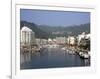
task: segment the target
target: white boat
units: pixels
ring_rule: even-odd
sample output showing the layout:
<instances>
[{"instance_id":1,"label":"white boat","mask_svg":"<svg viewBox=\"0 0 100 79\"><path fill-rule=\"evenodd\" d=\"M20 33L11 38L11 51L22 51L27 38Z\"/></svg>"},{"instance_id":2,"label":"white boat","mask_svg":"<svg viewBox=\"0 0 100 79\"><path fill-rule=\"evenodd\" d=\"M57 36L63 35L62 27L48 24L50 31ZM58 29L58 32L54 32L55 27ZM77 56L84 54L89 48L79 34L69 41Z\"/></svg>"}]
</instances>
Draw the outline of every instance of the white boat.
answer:
<instances>
[{"instance_id":1,"label":"white boat","mask_svg":"<svg viewBox=\"0 0 100 79\"><path fill-rule=\"evenodd\" d=\"M87 54L84 54L84 58L89 58L90 57L89 54L85 53Z\"/></svg>"},{"instance_id":2,"label":"white boat","mask_svg":"<svg viewBox=\"0 0 100 79\"><path fill-rule=\"evenodd\" d=\"M63 46L62 50L66 50L65 46L64 48Z\"/></svg>"},{"instance_id":3,"label":"white boat","mask_svg":"<svg viewBox=\"0 0 100 79\"><path fill-rule=\"evenodd\" d=\"M66 50L67 54L69 51L67 48Z\"/></svg>"},{"instance_id":4,"label":"white boat","mask_svg":"<svg viewBox=\"0 0 100 79\"><path fill-rule=\"evenodd\" d=\"M88 52L89 56L91 52L89 50Z\"/></svg>"},{"instance_id":5,"label":"white boat","mask_svg":"<svg viewBox=\"0 0 100 79\"><path fill-rule=\"evenodd\" d=\"M83 52L79 52L80 57L83 58L87 59L91 56L87 53Z\"/></svg>"}]
</instances>

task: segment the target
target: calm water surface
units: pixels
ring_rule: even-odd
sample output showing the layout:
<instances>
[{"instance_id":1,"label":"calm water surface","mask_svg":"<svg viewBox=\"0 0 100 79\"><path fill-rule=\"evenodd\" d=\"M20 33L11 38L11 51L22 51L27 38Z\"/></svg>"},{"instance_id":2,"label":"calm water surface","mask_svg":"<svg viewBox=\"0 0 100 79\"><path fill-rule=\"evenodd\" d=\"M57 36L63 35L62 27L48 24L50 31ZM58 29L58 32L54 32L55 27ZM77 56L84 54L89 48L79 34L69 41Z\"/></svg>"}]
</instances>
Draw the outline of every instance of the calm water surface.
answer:
<instances>
[{"instance_id":1,"label":"calm water surface","mask_svg":"<svg viewBox=\"0 0 100 79\"><path fill-rule=\"evenodd\" d=\"M21 69L34 69L45 68L49 68L64 67L75 67L86 66L90 66L90 60L88 59L83 59L78 56L80 55L74 54L76 55L69 54L65 51L58 48L47 48L43 49L41 52L37 52L31 53L32 52L29 53L25 53L21 54L21 61L20 59L21 63L20 65Z\"/></svg>"}]
</instances>

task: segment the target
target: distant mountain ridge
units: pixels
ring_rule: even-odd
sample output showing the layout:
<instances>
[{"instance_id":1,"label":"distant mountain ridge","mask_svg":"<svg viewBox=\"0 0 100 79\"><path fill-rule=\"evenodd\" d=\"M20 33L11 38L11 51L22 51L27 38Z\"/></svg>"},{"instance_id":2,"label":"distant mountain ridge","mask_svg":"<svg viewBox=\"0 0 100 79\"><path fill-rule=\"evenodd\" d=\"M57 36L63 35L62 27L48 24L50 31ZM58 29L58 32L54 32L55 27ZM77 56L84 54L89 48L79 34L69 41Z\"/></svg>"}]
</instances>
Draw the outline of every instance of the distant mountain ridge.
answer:
<instances>
[{"instance_id":1,"label":"distant mountain ridge","mask_svg":"<svg viewBox=\"0 0 100 79\"><path fill-rule=\"evenodd\" d=\"M53 27L46 25L38 25L34 23L32 23L25 21L21 21L20 24L20 29L25 25L26 26L34 31L35 33L36 38L42 38L46 39L50 38L54 38L58 36L62 36L69 37L67 36L72 35L76 36L82 33L83 32L90 33L90 23L83 24L70 26L69 27L67 26L68 27L64 26L66 27L58 26L53 26L55 27L51 26Z\"/></svg>"},{"instance_id":2,"label":"distant mountain ridge","mask_svg":"<svg viewBox=\"0 0 100 79\"><path fill-rule=\"evenodd\" d=\"M50 34L38 28L36 24L25 21L21 21L20 24L20 29L24 26L26 26L32 30L34 33L35 31L35 37L38 38L42 38L47 39L48 37L46 36L50 36Z\"/></svg>"}]
</instances>

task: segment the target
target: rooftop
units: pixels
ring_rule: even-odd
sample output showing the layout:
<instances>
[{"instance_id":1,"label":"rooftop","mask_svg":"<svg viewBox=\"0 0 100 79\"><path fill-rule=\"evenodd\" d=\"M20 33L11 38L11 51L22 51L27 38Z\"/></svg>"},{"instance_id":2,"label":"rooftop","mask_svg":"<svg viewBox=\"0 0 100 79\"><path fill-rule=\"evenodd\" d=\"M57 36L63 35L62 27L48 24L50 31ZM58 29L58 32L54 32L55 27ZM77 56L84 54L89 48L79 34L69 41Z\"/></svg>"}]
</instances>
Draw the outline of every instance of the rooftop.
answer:
<instances>
[{"instance_id":1,"label":"rooftop","mask_svg":"<svg viewBox=\"0 0 100 79\"><path fill-rule=\"evenodd\" d=\"M21 31L25 31L32 32L32 30L26 26L25 26L23 27L22 27Z\"/></svg>"}]
</instances>

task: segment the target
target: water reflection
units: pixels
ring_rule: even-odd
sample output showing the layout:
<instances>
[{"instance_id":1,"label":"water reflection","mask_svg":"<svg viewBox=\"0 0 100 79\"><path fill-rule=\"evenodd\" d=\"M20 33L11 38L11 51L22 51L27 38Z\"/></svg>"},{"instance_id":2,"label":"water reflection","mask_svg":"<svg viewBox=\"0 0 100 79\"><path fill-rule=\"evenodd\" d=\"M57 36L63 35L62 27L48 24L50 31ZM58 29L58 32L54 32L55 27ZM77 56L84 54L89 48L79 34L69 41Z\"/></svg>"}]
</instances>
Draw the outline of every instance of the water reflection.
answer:
<instances>
[{"instance_id":1,"label":"water reflection","mask_svg":"<svg viewBox=\"0 0 100 79\"><path fill-rule=\"evenodd\" d=\"M28 53L22 53L20 54L21 58L20 56L21 59L20 62L23 63L31 61L31 53L27 52Z\"/></svg>"},{"instance_id":2,"label":"water reflection","mask_svg":"<svg viewBox=\"0 0 100 79\"><path fill-rule=\"evenodd\" d=\"M54 49L56 48L50 48L48 49L46 48L41 51L39 52L30 53L32 52L22 53L21 54L21 61L20 59L21 63L21 69L31 69L44 68L48 68L63 67L74 67L85 66L89 66L90 64L90 60L88 59L84 59L80 58L80 56L76 54L72 55L74 54L70 54L58 48Z\"/></svg>"}]
</instances>

